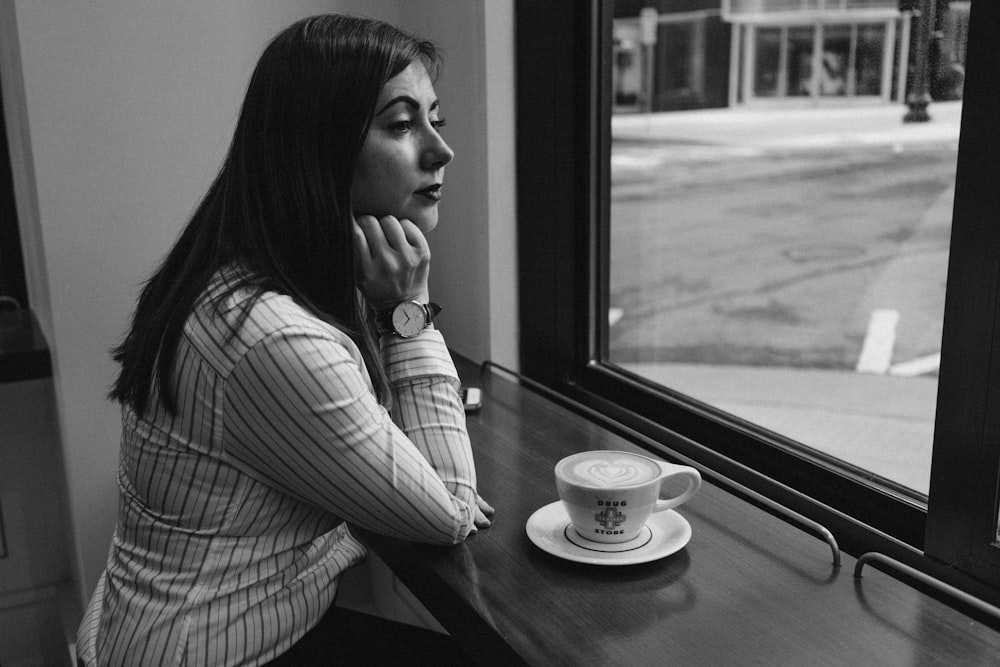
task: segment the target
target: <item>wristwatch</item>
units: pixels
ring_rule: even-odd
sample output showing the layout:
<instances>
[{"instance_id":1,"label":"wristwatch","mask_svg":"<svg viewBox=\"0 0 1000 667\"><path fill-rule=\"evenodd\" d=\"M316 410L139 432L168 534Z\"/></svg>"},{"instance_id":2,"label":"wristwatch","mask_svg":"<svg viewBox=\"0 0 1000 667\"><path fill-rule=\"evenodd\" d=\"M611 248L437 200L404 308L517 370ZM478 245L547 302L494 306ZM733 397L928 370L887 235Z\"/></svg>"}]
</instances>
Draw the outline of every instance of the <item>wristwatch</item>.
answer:
<instances>
[{"instance_id":1,"label":"wristwatch","mask_svg":"<svg viewBox=\"0 0 1000 667\"><path fill-rule=\"evenodd\" d=\"M428 326L441 310L440 306L434 303L423 304L412 300L400 302L392 308L379 312L376 317L376 324L380 334L394 334L403 338L408 338L416 336Z\"/></svg>"}]
</instances>

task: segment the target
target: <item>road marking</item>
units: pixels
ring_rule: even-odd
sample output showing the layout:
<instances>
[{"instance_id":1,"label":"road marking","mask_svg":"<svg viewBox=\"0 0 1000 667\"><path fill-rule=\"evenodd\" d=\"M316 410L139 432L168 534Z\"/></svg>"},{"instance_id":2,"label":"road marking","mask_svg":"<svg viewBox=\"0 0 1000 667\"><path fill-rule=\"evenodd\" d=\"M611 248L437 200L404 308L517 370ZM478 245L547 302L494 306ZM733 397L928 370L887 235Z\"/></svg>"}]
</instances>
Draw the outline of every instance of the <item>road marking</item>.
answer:
<instances>
[{"instance_id":1,"label":"road marking","mask_svg":"<svg viewBox=\"0 0 1000 667\"><path fill-rule=\"evenodd\" d=\"M612 168L644 170L655 169L661 167L665 161L662 156L650 155L631 155L615 154L611 156L611 164Z\"/></svg>"},{"instance_id":2,"label":"road marking","mask_svg":"<svg viewBox=\"0 0 1000 667\"><path fill-rule=\"evenodd\" d=\"M941 357L940 353L938 353L896 364L890 367L888 373L893 376L904 377L914 377L938 371L940 366Z\"/></svg>"},{"instance_id":3,"label":"road marking","mask_svg":"<svg viewBox=\"0 0 1000 667\"><path fill-rule=\"evenodd\" d=\"M876 309L872 313L856 369L858 373L886 374L890 368L899 317L899 311L888 309Z\"/></svg>"},{"instance_id":4,"label":"road marking","mask_svg":"<svg viewBox=\"0 0 1000 667\"><path fill-rule=\"evenodd\" d=\"M624 314L624 310L620 308L615 308L611 307L613 308L609 308L608 314L609 326L613 326L622 318Z\"/></svg>"}]
</instances>

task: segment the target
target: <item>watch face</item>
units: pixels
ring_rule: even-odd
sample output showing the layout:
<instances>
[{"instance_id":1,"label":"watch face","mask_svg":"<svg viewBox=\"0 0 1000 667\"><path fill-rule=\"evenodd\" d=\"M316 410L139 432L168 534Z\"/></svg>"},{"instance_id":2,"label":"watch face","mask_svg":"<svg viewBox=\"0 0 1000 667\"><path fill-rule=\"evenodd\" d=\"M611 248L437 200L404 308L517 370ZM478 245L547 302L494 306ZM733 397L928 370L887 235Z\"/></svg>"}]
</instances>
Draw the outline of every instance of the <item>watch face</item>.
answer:
<instances>
[{"instance_id":1,"label":"watch face","mask_svg":"<svg viewBox=\"0 0 1000 667\"><path fill-rule=\"evenodd\" d=\"M395 330L400 336L409 337L419 334L426 327L426 317L424 309L420 304L410 301L406 301L397 305L392 314L392 323Z\"/></svg>"}]
</instances>

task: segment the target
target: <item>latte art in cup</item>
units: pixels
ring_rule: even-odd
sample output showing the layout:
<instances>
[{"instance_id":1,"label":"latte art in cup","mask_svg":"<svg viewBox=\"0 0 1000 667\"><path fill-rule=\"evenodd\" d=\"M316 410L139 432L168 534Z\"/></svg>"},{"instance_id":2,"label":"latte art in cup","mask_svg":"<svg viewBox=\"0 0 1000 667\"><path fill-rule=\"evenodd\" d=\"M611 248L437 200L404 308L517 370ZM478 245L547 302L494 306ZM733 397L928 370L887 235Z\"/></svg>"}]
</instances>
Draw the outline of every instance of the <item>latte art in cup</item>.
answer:
<instances>
[{"instance_id":1,"label":"latte art in cup","mask_svg":"<svg viewBox=\"0 0 1000 667\"><path fill-rule=\"evenodd\" d=\"M657 478L662 473L659 467L654 461L631 455L621 455L621 453L612 451L606 453L599 458L587 458L579 460L567 460L566 464L561 472L567 479L579 484L592 485L598 488L614 488L649 482Z\"/></svg>"},{"instance_id":2,"label":"latte art in cup","mask_svg":"<svg viewBox=\"0 0 1000 667\"><path fill-rule=\"evenodd\" d=\"M561 500L573 526L566 529L573 530L583 539L605 543L622 543L636 538L644 527L651 513L664 511L680 505L692 497L700 488L701 478L696 468L672 464L625 451L604 450L582 452L566 457L555 465L556 486ZM660 496L667 491L663 483L669 480L686 481L686 487L677 496Z\"/></svg>"}]
</instances>

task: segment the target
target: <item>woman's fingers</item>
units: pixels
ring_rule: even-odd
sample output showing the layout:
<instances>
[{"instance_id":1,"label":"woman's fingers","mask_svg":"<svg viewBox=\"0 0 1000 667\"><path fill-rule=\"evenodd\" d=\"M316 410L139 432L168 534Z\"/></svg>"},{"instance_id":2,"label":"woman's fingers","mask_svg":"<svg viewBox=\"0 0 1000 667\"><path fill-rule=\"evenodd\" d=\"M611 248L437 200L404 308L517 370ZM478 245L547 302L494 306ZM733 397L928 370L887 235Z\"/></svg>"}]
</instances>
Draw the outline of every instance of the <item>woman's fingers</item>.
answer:
<instances>
[{"instance_id":1,"label":"woman's fingers","mask_svg":"<svg viewBox=\"0 0 1000 667\"><path fill-rule=\"evenodd\" d=\"M408 219L400 219L390 215L377 219L373 216L363 215L355 219L365 236L372 255L389 250L402 254L422 257L429 254L429 247L425 237L416 225Z\"/></svg>"},{"instance_id":2,"label":"woman's fingers","mask_svg":"<svg viewBox=\"0 0 1000 667\"><path fill-rule=\"evenodd\" d=\"M406 240L410 246L415 248L429 256L430 252L429 246L425 236L415 223L408 219L404 219L400 221L400 226Z\"/></svg>"},{"instance_id":3,"label":"woman's fingers","mask_svg":"<svg viewBox=\"0 0 1000 667\"><path fill-rule=\"evenodd\" d=\"M406 219L401 220L393 216L383 216L380 220L368 214L356 217L355 245L358 258L359 288L374 307L380 308L408 299L426 299L430 254L425 238L412 222Z\"/></svg>"},{"instance_id":4,"label":"woman's fingers","mask_svg":"<svg viewBox=\"0 0 1000 667\"><path fill-rule=\"evenodd\" d=\"M386 245L386 240L379 221L373 216L367 215L363 215L356 218L356 225L363 233L370 256L375 256L375 254L383 250Z\"/></svg>"},{"instance_id":5,"label":"woman's fingers","mask_svg":"<svg viewBox=\"0 0 1000 667\"><path fill-rule=\"evenodd\" d=\"M476 498L476 507L474 521L474 525L476 529L483 529L488 528L491 524L490 518L494 513L494 508L491 506L477 493Z\"/></svg>"},{"instance_id":6,"label":"woman's fingers","mask_svg":"<svg viewBox=\"0 0 1000 667\"><path fill-rule=\"evenodd\" d=\"M371 249L365 232L360 223L355 221L353 227L353 234L354 246L356 254L361 261L370 263L372 255Z\"/></svg>"},{"instance_id":7,"label":"woman's fingers","mask_svg":"<svg viewBox=\"0 0 1000 667\"><path fill-rule=\"evenodd\" d=\"M408 251L410 246L400 220L393 216L384 216L379 222L383 235L389 247L393 250L399 253L404 253Z\"/></svg>"},{"instance_id":8,"label":"woman's fingers","mask_svg":"<svg viewBox=\"0 0 1000 667\"><path fill-rule=\"evenodd\" d=\"M481 528L485 528L490 525L490 518L497 511L477 493L476 496L476 525Z\"/></svg>"}]
</instances>

